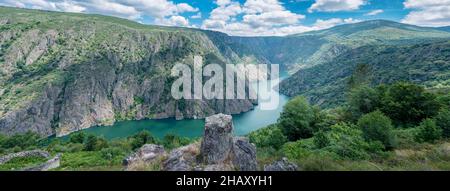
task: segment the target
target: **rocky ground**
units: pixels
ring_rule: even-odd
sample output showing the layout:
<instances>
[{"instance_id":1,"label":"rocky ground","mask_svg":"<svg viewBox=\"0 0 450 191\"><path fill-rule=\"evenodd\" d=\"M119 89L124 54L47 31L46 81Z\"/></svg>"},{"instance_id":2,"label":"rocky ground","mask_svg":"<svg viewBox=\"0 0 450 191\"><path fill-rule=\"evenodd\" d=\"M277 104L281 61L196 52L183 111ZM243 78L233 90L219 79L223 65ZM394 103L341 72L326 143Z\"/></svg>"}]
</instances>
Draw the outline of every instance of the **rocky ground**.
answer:
<instances>
[{"instance_id":1,"label":"rocky ground","mask_svg":"<svg viewBox=\"0 0 450 191\"><path fill-rule=\"evenodd\" d=\"M204 135L201 141L167 152L161 145L148 144L143 146L124 160L125 170L145 170L156 165L160 165L160 170L169 171L230 171L234 170L241 171L254 171L258 170L255 145L249 142L248 138L233 136L233 129L232 116L223 114L218 114L206 118L205 129ZM264 170L271 171L292 171L297 169L296 165L289 162L285 159L265 167Z\"/></svg>"}]
</instances>

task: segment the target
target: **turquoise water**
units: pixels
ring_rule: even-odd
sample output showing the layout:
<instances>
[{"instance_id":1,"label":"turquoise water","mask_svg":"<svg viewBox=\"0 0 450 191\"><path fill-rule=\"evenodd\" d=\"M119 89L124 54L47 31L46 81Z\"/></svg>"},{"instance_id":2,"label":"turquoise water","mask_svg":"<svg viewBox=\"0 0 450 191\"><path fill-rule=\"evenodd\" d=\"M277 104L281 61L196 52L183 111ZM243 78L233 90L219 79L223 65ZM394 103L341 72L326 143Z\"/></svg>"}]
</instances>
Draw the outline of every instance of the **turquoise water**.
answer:
<instances>
[{"instance_id":1,"label":"turquoise water","mask_svg":"<svg viewBox=\"0 0 450 191\"><path fill-rule=\"evenodd\" d=\"M105 139L123 138L137 133L143 130L148 130L155 136L161 138L168 134L175 134L180 136L193 138L203 136L204 119L196 119L198 120L190 119L186 120L164 119L158 120L146 119L148 120L129 121L117 122L111 126L104 126L94 127L84 130L85 133L93 134L107 138ZM257 105L254 110L241 114L233 115L234 130L236 135L244 135L261 128L276 122L285 104L289 99L287 96L282 95L277 92L273 92L279 95L279 103L275 110L262 110L260 104ZM284 79L288 76L284 74L279 79Z\"/></svg>"}]
</instances>

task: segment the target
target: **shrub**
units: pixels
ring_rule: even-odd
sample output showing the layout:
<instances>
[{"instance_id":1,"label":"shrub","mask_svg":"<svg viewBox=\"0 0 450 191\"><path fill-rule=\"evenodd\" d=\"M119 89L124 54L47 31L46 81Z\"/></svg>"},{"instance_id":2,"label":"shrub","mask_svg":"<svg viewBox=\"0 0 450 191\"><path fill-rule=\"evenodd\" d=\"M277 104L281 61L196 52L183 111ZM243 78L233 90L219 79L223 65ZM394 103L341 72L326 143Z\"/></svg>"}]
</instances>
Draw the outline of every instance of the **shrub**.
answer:
<instances>
[{"instance_id":1,"label":"shrub","mask_svg":"<svg viewBox=\"0 0 450 191\"><path fill-rule=\"evenodd\" d=\"M362 131L355 126L351 124L342 123L332 126L328 136L330 140L330 146L323 149L336 154L343 159L358 160L369 159L369 154L367 151L369 144L364 140Z\"/></svg>"},{"instance_id":2,"label":"shrub","mask_svg":"<svg viewBox=\"0 0 450 191\"><path fill-rule=\"evenodd\" d=\"M446 138L450 138L450 110L444 109L442 109L434 119L438 128L442 129L442 136Z\"/></svg>"},{"instance_id":3,"label":"shrub","mask_svg":"<svg viewBox=\"0 0 450 191\"><path fill-rule=\"evenodd\" d=\"M24 134L17 134L3 140L2 147L5 148L13 148L17 147L21 149L26 149L29 147L38 145L38 144L40 137L38 134L32 132L28 132Z\"/></svg>"},{"instance_id":4,"label":"shrub","mask_svg":"<svg viewBox=\"0 0 450 191\"><path fill-rule=\"evenodd\" d=\"M312 137L314 131L311 125L314 119L314 115L313 110L305 98L301 97L296 97L291 100L284 106L283 111L280 116L279 121L280 128L282 129L283 134L287 136L290 141L295 141L299 139Z\"/></svg>"},{"instance_id":5,"label":"shrub","mask_svg":"<svg viewBox=\"0 0 450 191\"><path fill-rule=\"evenodd\" d=\"M74 134L70 135L69 142L74 143L82 143L80 144L84 143L84 142L86 138L86 134L83 132L75 132L77 133L72 133Z\"/></svg>"},{"instance_id":6,"label":"shrub","mask_svg":"<svg viewBox=\"0 0 450 191\"><path fill-rule=\"evenodd\" d=\"M102 149L108 147L108 142L103 138L99 138L94 135L88 135L86 141L84 145L84 150L87 151L97 151Z\"/></svg>"},{"instance_id":7,"label":"shrub","mask_svg":"<svg viewBox=\"0 0 450 191\"><path fill-rule=\"evenodd\" d=\"M177 136L177 135L172 134L169 134L165 135L162 141L163 144L166 149L171 149L179 147L186 145L190 143L190 139L182 137Z\"/></svg>"},{"instance_id":8,"label":"shrub","mask_svg":"<svg viewBox=\"0 0 450 191\"><path fill-rule=\"evenodd\" d=\"M358 121L358 127L363 131L363 136L368 142L373 141L378 141L382 143L385 147L389 149L395 147L395 136L393 132L393 126L391 120L387 117L380 111L376 111L362 116Z\"/></svg>"},{"instance_id":9,"label":"shrub","mask_svg":"<svg viewBox=\"0 0 450 191\"><path fill-rule=\"evenodd\" d=\"M111 161L117 158L121 158L125 155L123 151L119 148L114 147L110 148L104 148L100 151L101 155L101 157L107 160Z\"/></svg>"},{"instance_id":10,"label":"shrub","mask_svg":"<svg viewBox=\"0 0 450 191\"><path fill-rule=\"evenodd\" d=\"M434 142L442 137L442 129L438 128L435 121L431 119L425 119L419 126L419 131L417 135L416 134L416 139L421 142Z\"/></svg>"},{"instance_id":11,"label":"shrub","mask_svg":"<svg viewBox=\"0 0 450 191\"><path fill-rule=\"evenodd\" d=\"M440 106L441 108L440 104L436 98L436 95L425 91L423 87L413 84L404 82L400 82L392 85L386 88L380 87L378 92L382 95L380 111L382 111L399 124L406 125L416 125L424 119L432 117L438 113Z\"/></svg>"},{"instance_id":12,"label":"shrub","mask_svg":"<svg viewBox=\"0 0 450 191\"><path fill-rule=\"evenodd\" d=\"M271 125L267 127L260 129L249 134L249 136L250 142L254 143L257 147L271 147L275 149L280 149L283 144L287 142L287 137L284 135L279 127L275 125Z\"/></svg>"},{"instance_id":13,"label":"shrub","mask_svg":"<svg viewBox=\"0 0 450 191\"><path fill-rule=\"evenodd\" d=\"M349 110L352 120L356 121L358 119L364 114L372 112L376 110L379 106L379 98L378 94L376 90L367 86L363 86L351 90L349 93L348 100Z\"/></svg>"},{"instance_id":14,"label":"shrub","mask_svg":"<svg viewBox=\"0 0 450 191\"><path fill-rule=\"evenodd\" d=\"M316 147L320 149L325 147L329 146L330 142L330 141L327 136L323 131L319 131L314 137L313 141Z\"/></svg>"},{"instance_id":15,"label":"shrub","mask_svg":"<svg viewBox=\"0 0 450 191\"><path fill-rule=\"evenodd\" d=\"M144 130L131 137L131 145L133 150L134 150L141 147L145 144L152 144L156 143L156 139L153 137L149 131Z\"/></svg>"}]
</instances>

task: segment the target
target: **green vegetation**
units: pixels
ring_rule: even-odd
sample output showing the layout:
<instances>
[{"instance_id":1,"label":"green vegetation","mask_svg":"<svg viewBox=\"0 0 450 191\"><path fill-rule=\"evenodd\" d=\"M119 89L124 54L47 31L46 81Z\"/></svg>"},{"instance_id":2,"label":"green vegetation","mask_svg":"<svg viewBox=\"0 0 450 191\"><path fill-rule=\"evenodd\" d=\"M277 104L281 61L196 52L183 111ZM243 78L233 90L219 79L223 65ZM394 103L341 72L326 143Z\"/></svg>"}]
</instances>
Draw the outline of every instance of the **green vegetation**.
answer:
<instances>
[{"instance_id":1,"label":"green vegetation","mask_svg":"<svg viewBox=\"0 0 450 191\"><path fill-rule=\"evenodd\" d=\"M175 135L168 135L161 140L157 139L147 131L142 131L125 139L119 139L108 141L101 137L80 132L74 133L67 139L54 138L50 140L46 138L42 139L37 135L33 133L27 133L23 135L16 135L9 137L0 135L0 156L12 153L26 150L39 149L45 150L54 155L58 153L62 153L61 166L55 170L103 170L107 171L112 170L123 170L122 163L124 158L145 144L155 144L164 145L165 149L169 150L183 146L192 143L193 140L179 137ZM0 166L0 170L18 170L45 162L47 159L40 157L27 157L23 158L16 158Z\"/></svg>"},{"instance_id":2,"label":"green vegetation","mask_svg":"<svg viewBox=\"0 0 450 191\"><path fill-rule=\"evenodd\" d=\"M417 91L424 91L421 89L448 89L450 86L450 63L447 61L450 56L450 42L447 40L433 41L411 45L380 45L366 46L350 50L323 64L301 70L286 80L281 83L280 89L282 93L291 96L296 96L300 95L308 98L314 104L320 104L321 107L327 108L331 108L340 106L348 100L346 95L353 88L366 85L371 86L376 86L382 84L392 84L399 81L407 81L425 86L417 88ZM391 92L394 99L398 98L393 94L403 95L401 91L413 91L407 87L403 87L407 89L397 89ZM413 95L403 94L410 99L423 99L423 97L414 97ZM355 101L366 102L366 100L356 99ZM364 107L371 107L370 102ZM371 93L360 90L364 93ZM418 55L428 55L426 56L416 56Z\"/></svg>"},{"instance_id":3,"label":"green vegetation","mask_svg":"<svg viewBox=\"0 0 450 191\"><path fill-rule=\"evenodd\" d=\"M250 141L258 146L258 160L265 164L284 156L293 162L297 163L302 170L445 170L450 170L448 146L443 131L448 128L448 105L438 103L448 95L429 91L420 86L405 82L399 82L391 85L381 85L374 88L370 88L362 83L353 87L348 95L346 105L340 108L324 110L322 111L311 105L302 97L293 98L284 108L278 123L254 132L249 135ZM314 116L318 113L322 116L319 123Z\"/></svg>"},{"instance_id":4,"label":"green vegetation","mask_svg":"<svg viewBox=\"0 0 450 191\"><path fill-rule=\"evenodd\" d=\"M382 143L386 148L394 148L395 144L395 138L393 132L393 126L391 120L387 117L380 111L376 111L365 115L360 118L357 124L360 129L361 129L363 133L363 137L368 141L378 141Z\"/></svg>"}]
</instances>

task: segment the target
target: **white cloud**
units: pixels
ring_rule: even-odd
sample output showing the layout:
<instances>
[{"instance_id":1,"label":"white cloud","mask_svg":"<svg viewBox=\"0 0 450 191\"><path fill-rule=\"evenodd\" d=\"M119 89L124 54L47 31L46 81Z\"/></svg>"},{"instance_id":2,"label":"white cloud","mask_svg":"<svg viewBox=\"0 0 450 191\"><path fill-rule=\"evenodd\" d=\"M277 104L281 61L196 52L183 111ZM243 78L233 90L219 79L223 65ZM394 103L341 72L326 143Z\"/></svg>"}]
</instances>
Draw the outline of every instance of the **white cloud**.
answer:
<instances>
[{"instance_id":1,"label":"white cloud","mask_svg":"<svg viewBox=\"0 0 450 191\"><path fill-rule=\"evenodd\" d=\"M277 0L248 0L242 4L237 1L225 0L216 0L215 3L218 7L211 11L209 18L203 21L202 28L207 29L221 31L233 35L247 36L276 35L292 34L293 29L301 30L302 33L306 27L298 27L300 21L306 17L300 14L294 13L288 10Z\"/></svg>"},{"instance_id":2,"label":"white cloud","mask_svg":"<svg viewBox=\"0 0 450 191\"><path fill-rule=\"evenodd\" d=\"M149 16L154 18L154 23L168 25L185 26L186 22L190 22L184 17L179 15L186 12L197 12L200 10L186 3L175 3L170 0L1 0L0 5L39 9L55 11L74 12L96 13L120 17L138 21L141 21L143 16Z\"/></svg>"},{"instance_id":3,"label":"white cloud","mask_svg":"<svg viewBox=\"0 0 450 191\"><path fill-rule=\"evenodd\" d=\"M191 16L192 19L201 19L202 18L202 14L203 13L199 12L196 14Z\"/></svg>"},{"instance_id":4,"label":"white cloud","mask_svg":"<svg viewBox=\"0 0 450 191\"><path fill-rule=\"evenodd\" d=\"M346 24L350 24L354 23L361 22L361 20L359 20L351 18L344 19L338 18L331 18L333 19L324 20L318 19L313 26L313 30L320 30L330 28L339 25Z\"/></svg>"},{"instance_id":5,"label":"white cloud","mask_svg":"<svg viewBox=\"0 0 450 191\"><path fill-rule=\"evenodd\" d=\"M173 26L189 27L189 22L185 17L177 15L175 15L168 18L164 18L157 21L158 23L162 25Z\"/></svg>"},{"instance_id":6,"label":"white cloud","mask_svg":"<svg viewBox=\"0 0 450 191\"><path fill-rule=\"evenodd\" d=\"M374 10L369 12L364 15L368 16L374 16L380 14L384 12L384 10L378 9L376 10Z\"/></svg>"},{"instance_id":7,"label":"white cloud","mask_svg":"<svg viewBox=\"0 0 450 191\"><path fill-rule=\"evenodd\" d=\"M432 26L430 27L439 26L446 26L450 25L450 0L406 0L404 3L404 8L413 10L401 21L405 23L417 25L424 26Z\"/></svg>"},{"instance_id":8,"label":"white cloud","mask_svg":"<svg viewBox=\"0 0 450 191\"><path fill-rule=\"evenodd\" d=\"M307 10L310 12L318 11L325 12L329 12L346 11L350 11L359 9L362 5L366 4L366 0L316 0L314 4Z\"/></svg>"}]
</instances>

